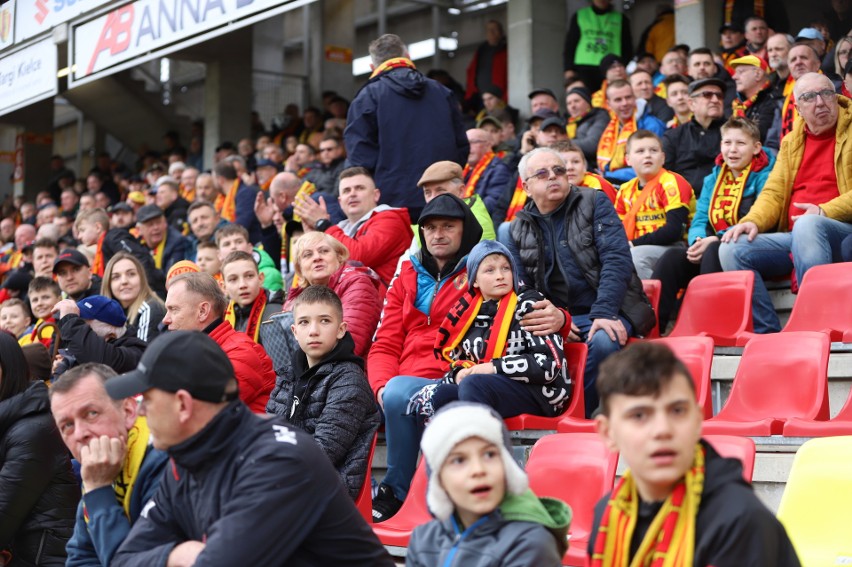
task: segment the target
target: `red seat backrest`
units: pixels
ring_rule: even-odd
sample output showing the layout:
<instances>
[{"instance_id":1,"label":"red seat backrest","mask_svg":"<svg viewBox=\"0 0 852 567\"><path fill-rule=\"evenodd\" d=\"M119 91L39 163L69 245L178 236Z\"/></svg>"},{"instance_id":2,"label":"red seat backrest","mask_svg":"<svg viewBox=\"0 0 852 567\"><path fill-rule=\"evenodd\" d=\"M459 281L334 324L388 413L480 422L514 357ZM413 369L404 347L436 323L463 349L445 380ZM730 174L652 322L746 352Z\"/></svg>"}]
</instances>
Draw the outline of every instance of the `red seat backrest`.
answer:
<instances>
[{"instance_id":1,"label":"red seat backrest","mask_svg":"<svg viewBox=\"0 0 852 567\"><path fill-rule=\"evenodd\" d=\"M714 351L714 342L712 338L704 336L695 336L691 337L670 337L655 339L653 341L667 345L689 370L696 388L697 400L704 410L704 418L710 418L713 414L711 388L711 369Z\"/></svg>"},{"instance_id":2,"label":"red seat backrest","mask_svg":"<svg viewBox=\"0 0 852 567\"><path fill-rule=\"evenodd\" d=\"M852 262L814 266L805 274L788 321L782 332L799 331L817 331L830 330L834 341L844 341L843 333L852 333L852 295L849 291L849 283L852 279Z\"/></svg>"},{"instance_id":3,"label":"red seat backrest","mask_svg":"<svg viewBox=\"0 0 852 567\"><path fill-rule=\"evenodd\" d=\"M594 506L613 486L619 454L610 452L600 437L595 433L564 433L544 436L534 445L526 465L531 490L541 497L553 497L564 501L572 508L573 516L571 524L571 542L587 540L593 523Z\"/></svg>"},{"instance_id":4,"label":"red seat backrest","mask_svg":"<svg viewBox=\"0 0 852 567\"><path fill-rule=\"evenodd\" d=\"M724 435L707 435L703 437L716 451L722 457L739 459L743 466L743 476L748 482L752 482L754 469L756 448L754 442L751 438L747 437Z\"/></svg>"},{"instance_id":5,"label":"red seat backrest","mask_svg":"<svg viewBox=\"0 0 852 567\"><path fill-rule=\"evenodd\" d=\"M647 338L654 338L660 336L659 321L659 304L661 292L661 284L660 280L642 280L643 288L644 292L648 298L654 310L656 321L654 328L648 333Z\"/></svg>"},{"instance_id":6,"label":"red seat backrest","mask_svg":"<svg viewBox=\"0 0 852 567\"><path fill-rule=\"evenodd\" d=\"M757 335L746 344L727 403L714 419L722 421L751 421L769 418L782 419L793 417L822 420L829 419L827 371L830 348L830 340L827 334L815 332L789 332L766 335Z\"/></svg>"},{"instance_id":7,"label":"red seat backrest","mask_svg":"<svg viewBox=\"0 0 852 567\"><path fill-rule=\"evenodd\" d=\"M754 281L754 273L747 270L698 275L688 285L674 328L669 336L690 336L704 334L712 336L718 345L734 346L737 336L753 329L752 320L751 300Z\"/></svg>"},{"instance_id":8,"label":"red seat backrest","mask_svg":"<svg viewBox=\"0 0 852 567\"><path fill-rule=\"evenodd\" d=\"M356 500L356 507L368 523L372 523L372 499L371 470L372 462L375 451L377 440L377 434L374 434L370 450L368 456L365 478Z\"/></svg>"},{"instance_id":9,"label":"red seat backrest","mask_svg":"<svg viewBox=\"0 0 852 567\"><path fill-rule=\"evenodd\" d=\"M571 416L581 418L585 418L584 393L584 373L588 352L587 344L574 342L570 343L564 343L564 352L568 365L569 375L572 381L573 386L570 403L568 407L563 414L558 417Z\"/></svg>"}]
</instances>

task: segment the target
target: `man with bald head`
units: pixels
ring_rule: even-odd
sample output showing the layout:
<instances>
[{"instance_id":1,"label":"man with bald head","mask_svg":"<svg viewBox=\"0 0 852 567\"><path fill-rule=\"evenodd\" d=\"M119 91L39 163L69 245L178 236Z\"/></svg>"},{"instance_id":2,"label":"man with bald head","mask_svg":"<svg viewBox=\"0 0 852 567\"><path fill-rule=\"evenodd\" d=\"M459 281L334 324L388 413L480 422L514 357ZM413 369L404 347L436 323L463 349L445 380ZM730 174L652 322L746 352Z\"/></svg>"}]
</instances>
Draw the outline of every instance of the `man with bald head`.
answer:
<instances>
[{"instance_id":1,"label":"man with bald head","mask_svg":"<svg viewBox=\"0 0 852 567\"><path fill-rule=\"evenodd\" d=\"M224 197L221 193L216 185L212 175L208 173L202 173L197 176L195 183L195 200L203 200L213 203L216 207L217 212L221 212L222 201L224 201Z\"/></svg>"},{"instance_id":2,"label":"man with bald head","mask_svg":"<svg viewBox=\"0 0 852 567\"><path fill-rule=\"evenodd\" d=\"M0 265L8 270L15 269L21 266L23 259L23 248L33 242L36 238L36 229L33 225L24 223L18 226L14 232L14 248L8 251L6 255L0 263Z\"/></svg>"},{"instance_id":3,"label":"man with bald head","mask_svg":"<svg viewBox=\"0 0 852 567\"><path fill-rule=\"evenodd\" d=\"M510 199L509 186L512 174L508 166L491 150L491 137L487 131L480 129L471 129L466 132L470 146L468 161L463 170L463 179L465 183L464 198L475 194L479 195L489 212L495 226L499 225L505 218Z\"/></svg>"},{"instance_id":4,"label":"man with bald head","mask_svg":"<svg viewBox=\"0 0 852 567\"><path fill-rule=\"evenodd\" d=\"M816 73L806 73L798 78L793 93L797 110L803 119L795 122L790 133L783 139L776 163L762 191L747 215L725 233L719 252L722 267L726 270L753 270L756 275L752 303L755 333L779 332L780 323L762 279L788 275L794 268L797 283L801 283L805 274L812 266L831 263L841 259L841 241L852 233L852 144L847 134L852 124L852 102L844 96L836 95L833 84L826 76Z\"/></svg>"},{"instance_id":5,"label":"man with bald head","mask_svg":"<svg viewBox=\"0 0 852 567\"><path fill-rule=\"evenodd\" d=\"M795 119L800 111L795 100L795 82L806 73L816 73L820 70L821 60L816 50L808 44L798 43L789 49L787 61L789 73L784 91L785 98L783 102L781 116L781 140L793 129Z\"/></svg>"},{"instance_id":6,"label":"man with bald head","mask_svg":"<svg viewBox=\"0 0 852 567\"><path fill-rule=\"evenodd\" d=\"M285 171L274 176L270 184L269 197L263 192L259 192L256 198L254 209L256 215L261 226L261 240L264 250L268 251L274 258L280 258L280 266L282 275L286 276L293 273L287 248L282 248L282 236L287 236L285 243L289 244L289 239L295 235L293 231L297 226L301 232L300 223L291 223L288 231L288 221L292 219L292 205L303 182L294 172Z\"/></svg>"}]
</instances>

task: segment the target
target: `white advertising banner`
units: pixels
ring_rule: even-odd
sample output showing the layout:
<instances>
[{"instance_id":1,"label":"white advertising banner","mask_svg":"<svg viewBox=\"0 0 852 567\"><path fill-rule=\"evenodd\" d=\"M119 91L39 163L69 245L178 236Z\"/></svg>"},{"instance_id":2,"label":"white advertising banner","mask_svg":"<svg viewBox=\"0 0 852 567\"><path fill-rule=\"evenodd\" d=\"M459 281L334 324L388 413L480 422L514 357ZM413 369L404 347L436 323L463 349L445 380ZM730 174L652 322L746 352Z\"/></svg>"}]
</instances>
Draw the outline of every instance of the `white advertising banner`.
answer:
<instances>
[{"instance_id":1,"label":"white advertising banner","mask_svg":"<svg viewBox=\"0 0 852 567\"><path fill-rule=\"evenodd\" d=\"M4 49L10 46L14 43L15 8L16 0L11 0L0 6L0 50Z\"/></svg>"},{"instance_id":2,"label":"white advertising banner","mask_svg":"<svg viewBox=\"0 0 852 567\"><path fill-rule=\"evenodd\" d=\"M315 0L138 0L112 10L94 19L74 26L72 33L73 49L73 64L72 81L76 81L122 63L176 44L190 44L190 39L228 25L226 31L234 30L260 19L309 3ZM265 12L256 18L247 18L261 12Z\"/></svg>"},{"instance_id":3,"label":"white advertising banner","mask_svg":"<svg viewBox=\"0 0 852 567\"><path fill-rule=\"evenodd\" d=\"M0 116L10 112L56 94L57 90L57 49L52 37L48 38L6 55L0 61Z\"/></svg>"},{"instance_id":4,"label":"white advertising banner","mask_svg":"<svg viewBox=\"0 0 852 567\"><path fill-rule=\"evenodd\" d=\"M16 11L16 42L50 31L52 27L68 21L85 12L90 11L111 1L112 0L16 0L17 4Z\"/></svg>"}]
</instances>

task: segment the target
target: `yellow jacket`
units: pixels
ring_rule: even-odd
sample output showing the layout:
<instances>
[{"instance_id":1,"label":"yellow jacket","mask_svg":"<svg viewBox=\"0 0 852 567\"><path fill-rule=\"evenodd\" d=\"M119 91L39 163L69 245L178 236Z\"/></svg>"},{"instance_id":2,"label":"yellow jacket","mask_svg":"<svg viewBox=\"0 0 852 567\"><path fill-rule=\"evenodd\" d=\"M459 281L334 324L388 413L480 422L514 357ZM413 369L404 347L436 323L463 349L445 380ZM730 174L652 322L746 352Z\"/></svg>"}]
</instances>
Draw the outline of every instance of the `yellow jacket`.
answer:
<instances>
[{"instance_id":1,"label":"yellow jacket","mask_svg":"<svg viewBox=\"0 0 852 567\"><path fill-rule=\"evenodd\" d=\"M797 116L792 130L783 139L775 165L766 182L762 191L749 212L740 222L755 222L760 233L769 231L788 232L788 214L793 184L804 154L805 123L803 118ZM852 101L838 94L839 113L836 128L836 141L834 157L839 196L820 205L827 217L844 222L852 222L852 140L849 135L849 131L852 126Z\"/></svg>"}]
</instances>

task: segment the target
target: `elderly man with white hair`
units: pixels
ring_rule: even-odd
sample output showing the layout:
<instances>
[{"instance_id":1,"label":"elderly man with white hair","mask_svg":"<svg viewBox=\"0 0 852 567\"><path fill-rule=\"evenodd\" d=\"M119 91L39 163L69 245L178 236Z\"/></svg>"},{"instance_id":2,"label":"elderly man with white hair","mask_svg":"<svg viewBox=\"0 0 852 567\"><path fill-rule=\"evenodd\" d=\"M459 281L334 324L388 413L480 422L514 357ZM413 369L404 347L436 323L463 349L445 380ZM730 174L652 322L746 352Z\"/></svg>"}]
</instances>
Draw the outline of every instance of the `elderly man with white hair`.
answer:
<instances>
[{"instance_id":1,"label":"elderly man with white hair","mask_svg":"<svg viewBox=\"0 0 852 567\"><path fill-rule=\"evenodd\" d=\"M795 269L796 282L801 283L805 274L811 267L840 260L840 246L844 238L852 234L852 144L848 134L852 121L852 101L836 93L832 83L826 76L816 73L807 73L797 79L794 89L795 105L803 120L796 120L792 130L783 140L775 166L762 191L747 215L723 236L719 253L722 266L725 270L753 270L756 274L752 303L755 333L767 333L780 331L780 323L762 278L788 275Z\"/></svg>"}]
</instances>

